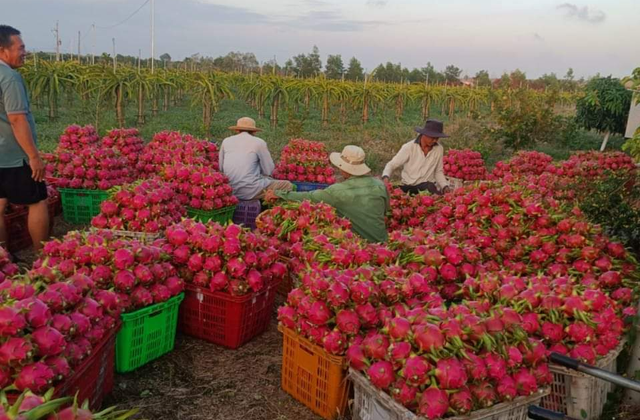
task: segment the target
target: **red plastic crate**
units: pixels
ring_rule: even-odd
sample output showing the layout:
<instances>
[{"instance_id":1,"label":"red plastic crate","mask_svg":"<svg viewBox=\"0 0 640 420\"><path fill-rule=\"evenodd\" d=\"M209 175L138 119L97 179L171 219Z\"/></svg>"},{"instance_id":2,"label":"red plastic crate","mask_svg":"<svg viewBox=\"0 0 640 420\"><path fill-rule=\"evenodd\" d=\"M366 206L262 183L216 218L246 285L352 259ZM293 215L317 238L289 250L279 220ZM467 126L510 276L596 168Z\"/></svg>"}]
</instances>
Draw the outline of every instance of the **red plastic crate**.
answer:
<instances>
[{"instance_id":1,"label":"red plastic crate","mask_svg":"<svg viewBox=\"0 0 640 420\"><path fill-rule=\"evenodd\" d=\"M265 331L269 327L277 289L279 281L275 281L259 292L242 296L232 296L226 293L218 292L213 292L207 289L187 284L185 291L185 298L180 308L179 323L181 331L188 335L196 337L228 348L235 349L246 343Z\"/></svg>"},{"instance_id":2,"label":"red plastic crate","mask_svg":"<svg viewBox=\"0 0 640 420\"><path fill-rule=\"evenodd\" d=\"M107 333L100 343L92 350L92 354L75 370L73 374L56 387L55 397L75 396L76 392L78 393L78 401L83 402L89 399L89 405L92 410L96 410L100 408L105 397L111 393L114 386L115 364L115 343L117 333L121 326L118 325Z\"/></svg>"},{"instance_id":3,"label":"red plastic crate","mask_svg":"<svg viewBox=\"0 0 640 420\"><path fill-rule=\"evenodd\" d=\"M77 399L80 405L88 399L90 408L95 411L100 408L105 397L112 392L114 386L115 364L115 345L117 332L120 328L120 323L110 331L102 339L92 350L91 355L75 368L71 375L55 386L54 398L67 397L73 397L77 394ZM20 394L16 392L7 393L8 401L12 404L16 401Z\"/></svg>"},{"instance_id":4,"label":"red plastic crate","mask_svg":"<svg viewBox=\"0 0 640 420\"><path fill-rule=\"evenodd\" d=\"M16 252L28 248L32 245L32 240L28 230L28 208L22 206L5 215L5 225L7 229L8 238L7 245L9 252ZM60 205L60 201L59 197L55 197L48 200L49 220L49 231L53 232L54 220L56 213L56 208Z\"/></svg>"}]
</instances>

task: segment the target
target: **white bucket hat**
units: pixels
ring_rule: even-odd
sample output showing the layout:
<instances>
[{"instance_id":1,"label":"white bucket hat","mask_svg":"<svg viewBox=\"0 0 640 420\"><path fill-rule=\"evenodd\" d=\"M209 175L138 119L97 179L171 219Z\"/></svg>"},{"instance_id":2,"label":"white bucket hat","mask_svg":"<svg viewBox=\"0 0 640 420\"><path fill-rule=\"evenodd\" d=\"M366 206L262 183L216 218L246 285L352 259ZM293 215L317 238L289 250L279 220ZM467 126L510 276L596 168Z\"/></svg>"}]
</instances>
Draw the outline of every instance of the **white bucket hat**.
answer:
<instances>
[{"instance_id":1,"label":"white bucket hat","mask_svg":"<svg viewBox=\"0 0 640 420\"><path fill-rule=\"evenodd\" d=\"M361 147L349 145L344 147L343 151L340 153L335 152L330 154L330 160L333 165L352 175L357 176L368 174L371 170L365 163L365 153Z\"/></svg>"},{"instance_id":2,"label":"white bucket hat","mask_svg":"<svg viewBox=\"0 0 640 420\"><path fill-rule=\"evenodd\" d=\"M255 132L260 131L262 130L258 128L256 126L255 120L249 117L243 117L237 120L237 124L234 126L229 127L230 130L242 130Z\"/></svg>"}]
</instances>

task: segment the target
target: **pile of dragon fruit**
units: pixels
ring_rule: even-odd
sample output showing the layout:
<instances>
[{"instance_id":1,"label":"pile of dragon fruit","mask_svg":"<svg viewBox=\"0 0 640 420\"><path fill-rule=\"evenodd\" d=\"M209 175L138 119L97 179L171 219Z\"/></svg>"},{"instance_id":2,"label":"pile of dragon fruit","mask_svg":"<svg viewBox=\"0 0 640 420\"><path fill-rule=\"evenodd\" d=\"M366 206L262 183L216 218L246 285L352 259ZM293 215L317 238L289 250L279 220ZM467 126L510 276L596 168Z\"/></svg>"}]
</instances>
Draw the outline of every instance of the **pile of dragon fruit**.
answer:
<instances>
[{"instance_id":1,"label":"pile of dragon fruit","mask_svg":"<svg viewBox=\"0 0 640 420\"><path fill-rule=\"evenodd\" d=\"M506 162L501 161L497 162L491 174L491 179L499 179L508 174L521 175L539 175L547 171L555 172L555 166L552 164L553 158L547 154L535 151L521 151L516 153L516 155Z\"/></svg>"},{"instance_id":2,"label":"pile of dragon fruit","mask_svg":"<svg viewBox=\"0 0 640 420\"><path fill-rule=\"evenodd\" d=\"M551 378L546 357L552 350L592 364L618 347L628 326L624 320L634 315L637 298L637 263L622 244L608 239L597 226L588 223L578 209L562 206L550 189L544 193L524 185L499 183L467 187L438 198L426 195L402 198L398 193L389 220L396 221L396 215L405 220L392 229L387 245L365 243L345 232L338 218L328 223L335 226L296 240L289 249L293 259L302 260L296 265L297 287L290 292L286 305L278 310L279 322L333 354L347 357L351 366L366 375L373 385L386 392L409 409L432 420L452 414L463 414L532 393L550 384ZM408 205L412 213L403 214Z\"/></svg>"},{"instance_id":3,"label":"pile of dragon fruit","mask_svg":"<svg viewBox=\"0 0 640 420\"><path fill-rule=\"evenodd\" d=\"M91 125L87 125L83 127L78 125L72 125L67 127L59 138L57 151L79 151L89 147L94 147L99 145L100 139L95 128Z\"/></svg>"},{"instance_id":4,"label":"pile of dragon fruit","mask_svg":"<svg viewBox=\"0 0 640 420\"><path fill-rule=\"evenodd\" d=\"M184 288L184 282L177 274L175 267L168 262L169 256L166 252L167 242L161 238L148 245L131 239L116 238L108 229L84 232L76 231L69 232L64 238L45 243L42 257L35 262L32 269L28 274L31 279L47 283L59 283L70 277L80 276L88 282L90 288L104 298L101 303L113 313L128 312L157 303L163 302L182 292Z\"/></svg>"},{"instance_id":5,"label":"pile of dragon fruit","mask_svg":"<svg viewBox=\"0 0 640 420\"><path fill-rule=\"evenodd\" d=\"M487 178L488 174L482 156L479 152L467 149L463 150L449 149L443 158L443 169L446 176L452 177L468 181L483 180Z\"/></svg>"},{"instance_id":6,"label":"pile of dragon fruit","mask_svg":"<svg viewBox=\"0 0 640 420\"><path fill-rule=\"evenodd\" d=\"M138 181L132 184L128 184L114 191L110 198L100 204L101 213L94 217L91 222L92 226L101 229L126 230L124 231L155 233L163 232L169 226L180 221L186 214L186 207L180 203L176 194L169 184L156 179Z\"/></svg>"},{"instance_id":7,"label":"pile of dragon fruit","mask_svg":"<svg viewBox=\"0 0 640 420\"><path fill-rule=\"evenodd\" d=\"M215 292L225 292L235 296L239 296L260 291L275 281L279 281L285 276L287 268L284 264L278 261L278 252L264 237L232 223L226 227L214 222L203 224L190 219L185 220L168 228L166 232L167 244L163 249L171 253L173 266L177 269L180 277L188 283L208 289Z\"/></svg>"},{"instance_id":8,"label":"pile of dragon fruit","mask_svg":"<svg viewBox=\"0 0 640 420\"><path fill-rule=\"evenodd\" d=\"M142 166L138 167L138 160L144 149L144 141L140 136L139 131L135 128L129 128L127 129L112 129L102 139L102 146L107 147L114 148L120 152L120 154L126 158L130 166L135 168L140 171L144 169Z\"/></svg>"},{"instance_id":9,"label":"pile of dragon fruit","mask_svg":"<svg viewBox=\"0 0 640 420\"><path fill-rule=\"evenodd\" d=\"M578 152L574 154L567 160L562 162L557 171L558 174L569 177L584 178L594 178L601 177L606 171L617 172L622 172L635 171L636 166L632 158L624 153L618 152L599 153L594 151L588 152Z\"/></svg>"},{"instance_id":10,"label":"pile of dragon fruit","mask_svg":"<svg viewBox=\"0 0 640 420\"><path fill-rule=\"evenodd\" d=\"M176 163L164 167L160 172L160 177L176 192L179 202L184 205L196 209L210 211L236 205L239 201L234 195L227 176L219 172L208 166L185 165L185 164Z\"/></svg>"},{"instance_id":11,"label":"pile of dragon fruit","mask_svg":"<svg viewBox=\"0 0 640 420\"><path fill-rule=\"evenodd\" d=\"M100 147L88 147L72 151L59 151L58 153L45 155L47 177L52 180L54 185L59 188L85 189L92 190L107 190L113 187L135 180L137 176L129 167L127 160L120 155L115 149Z\"/></svg>"},{"instance_id":12,"label":"pile of dragon fruit","mask_svg":"<svg viewBox=\"0 0 640 420\"><path fill-rule=\"evenodd\" d=\"M216 144L205 140L198 139L188 134L182 134L178 132L163 131L159 133L155 134L151 142L147 144L139 160L137 168L143 174L152 174L159 173L165 166L177 163L187 165L201 165L215 170L219 170L218 150Z\"/></svg>"},{"instance_id":13,"label":"pile of dragon fruit","mask_svg":"<svg viewBox=\"0 0 640 420\"><path fill-rule=\"evenodd\" d=\"M330 164L324 143L301 139L292 139L283 149L279 161L273 173L273 178L283 180L314 183L329 184L335 184L334 171Z\"/></svg>"},{"instance_id":14,"label":"pile of dragon fruit","mask_svg":"<svg viewBox=\"0 0 640 420\"><path fill-rule=\"evenodd\" d=\"M0 292L3 302L0 312L0 334L2 338L0 346L0 386L4 387L12 385L20 391L27 389L37 393L46 390L54 383L68 376L73 368L80 364L116 323L120 313L119 307L110 303L117 301L116 293L109 291L94 291L92 278L79 272L51 284L18 278L4 280L0 285Z\"/></svg>"}]
</instances>

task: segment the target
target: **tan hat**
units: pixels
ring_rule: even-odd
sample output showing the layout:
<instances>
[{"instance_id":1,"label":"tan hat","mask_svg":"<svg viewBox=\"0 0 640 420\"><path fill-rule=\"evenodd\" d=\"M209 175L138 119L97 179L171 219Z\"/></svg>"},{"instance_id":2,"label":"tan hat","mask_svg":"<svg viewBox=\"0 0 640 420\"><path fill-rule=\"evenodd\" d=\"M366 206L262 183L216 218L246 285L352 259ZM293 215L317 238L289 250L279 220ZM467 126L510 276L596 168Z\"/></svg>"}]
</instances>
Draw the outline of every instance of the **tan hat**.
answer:
<instances>
[{"instance_id":1,"label":"tan hat","mask_svg":"<svg viewBox=\"0 0 640 420\"><path fill-rule=\"evenodd\" d=\"M344 147L343 151L340 153L335 152L330 154L330 160L333 165L352 175L357 176L368 174L371 170L365 163L365 153L361 147L349 145Z\"/></svg>"},{"instance_id":2,"label":"tan hat","mask_svg":"<svg viewBox=\"0 0 640 420\"><path fill-rule=\"evenodd\" d=\"M230 130L239 130L250 131L254 132L261 131L261 129L257 128L256 125L255 120L249 117L243 117L237 120L237 124L234 126L229 127Z\"/></svg>"}]
</instances>

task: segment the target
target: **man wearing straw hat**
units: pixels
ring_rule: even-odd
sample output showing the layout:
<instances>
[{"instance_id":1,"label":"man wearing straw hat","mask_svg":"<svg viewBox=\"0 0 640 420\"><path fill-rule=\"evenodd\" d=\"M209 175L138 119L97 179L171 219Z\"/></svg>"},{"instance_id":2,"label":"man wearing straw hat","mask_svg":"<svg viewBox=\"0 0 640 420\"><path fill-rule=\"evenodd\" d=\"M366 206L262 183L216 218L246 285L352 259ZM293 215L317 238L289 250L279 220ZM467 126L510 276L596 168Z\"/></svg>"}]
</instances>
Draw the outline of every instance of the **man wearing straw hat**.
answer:
<instances>
[{"instance_id":1,"label":"man wearing straw hat","mask_svg":"<svg viewBox=\"0 0 640 420\"><path fill-rule=\"evenodd\" d=\"M360 147L349 145L340 153L331 153L330 158L331 163L337 167L345 180L343 182L332 185L325 189L306 192L267 192L265 198L270 201L279 197L285 200L298 201L309 200L313 202L323 202L335 207L339 215L351 221L353 231L370 242L386 242L388 236L385 224L385 215L389 208L389 198L387 190L383 182L369 175L371 170L365 163L365 153Z\"/></svg>"},{"instance_id":2,"label":"man wearing straw hat","mask_svg":"<svg viewBox=\"0 0 640 420\"><path fill-rule=\"evenodd\" d=\"M264 198L265 190L278 190L289 191L293 190L293 184L288 181L275 180L270 178L275 166L265 141L253 135L260 130L256 125L254 119L247 117L243 117L238 120L236 125L228 128L238 133L223 140L219 154L219 162L220 170L228 177L235 196L239 199L246 201Z\"/></svg>"},{"instance_id":3,"label":"man wearing straw hat","mask_svg":"<svg viewBox=\"0 0 640 420\"><path fill-rule=\"evenodd\" d=\"M428 191L434 194L446 193L449 189L449 184L443 172L443 164L444 148L438 143L438 139L448 137L443 131L443 123L438 120L426 120L425 127L416 127L415 130L418 134L417 138L405 143L397 154L384 168L382 178L388 180L396 169L402 167L402 183L400 187L405 193L416 194L422 191Z\"/></svg>"}]
</instances>

